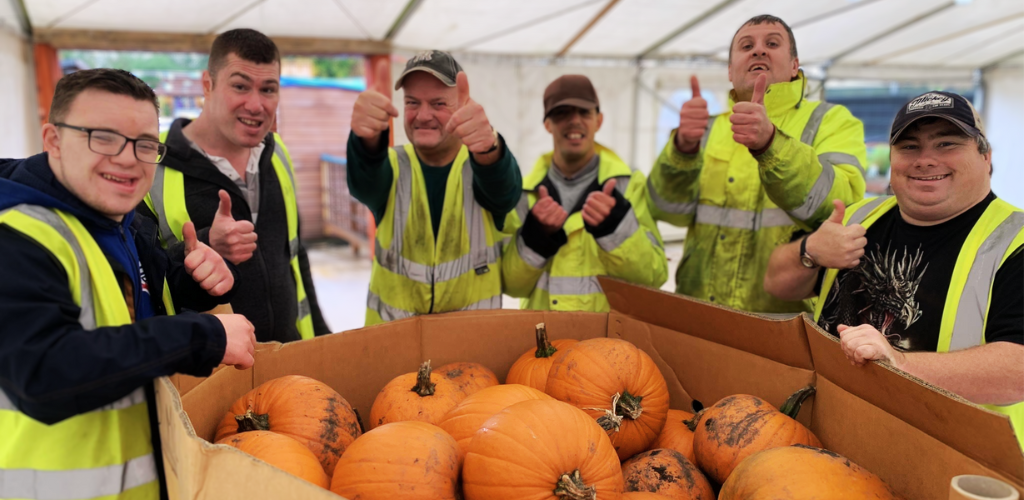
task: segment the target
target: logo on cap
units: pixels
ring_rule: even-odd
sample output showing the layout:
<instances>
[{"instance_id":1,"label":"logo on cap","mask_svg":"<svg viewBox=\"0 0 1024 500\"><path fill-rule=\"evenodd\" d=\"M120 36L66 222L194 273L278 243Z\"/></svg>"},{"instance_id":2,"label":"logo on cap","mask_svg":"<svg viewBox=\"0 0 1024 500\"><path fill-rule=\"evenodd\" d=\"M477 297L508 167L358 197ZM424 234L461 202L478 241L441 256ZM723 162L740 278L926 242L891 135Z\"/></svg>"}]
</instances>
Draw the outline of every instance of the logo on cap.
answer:
<instances>
[{"instance_id":1,"label":"logo on cap","mask_svg":"<svg viewBox=\"0 0 1024 500\"><path fill-rule=\"evenodd\" d=\"M934 93L927 93L915 99L908 104L907 109L907 113L931 110L937 108L953 108L954 106L952 97Z\"/></svg>"},{"instance_id":2,"label":"logo on cap","mask_svg":"<svg viewBox=\"0 0 1024 500\"><path fill-rule=\"evenodd\" d=\"M411 59L411 63L416 63L428 61L432 61L433 50L429 51L424 51L419 53Z\"/></svg>"}]
</instances>

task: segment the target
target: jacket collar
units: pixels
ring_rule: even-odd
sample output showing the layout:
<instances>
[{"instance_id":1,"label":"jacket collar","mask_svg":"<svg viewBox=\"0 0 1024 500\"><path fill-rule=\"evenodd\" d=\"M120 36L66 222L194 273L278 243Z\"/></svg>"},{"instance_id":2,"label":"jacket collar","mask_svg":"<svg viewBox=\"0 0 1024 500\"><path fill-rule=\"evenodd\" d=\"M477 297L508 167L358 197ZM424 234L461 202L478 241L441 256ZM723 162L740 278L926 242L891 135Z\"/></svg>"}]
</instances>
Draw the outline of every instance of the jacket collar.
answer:
<instances>
[{"instance_id":1,"label":"jacket collar","mask_svg":"<svg viewBox=\"0 0 1024 500\"><path fill-rule=\"evenodd\" d=\"M602 185L609 179L613 177L632 176L632 170L615 152L595 141L595 148L599 156L598 173L598 182ZM524 190L531 191L536 189L547 175L552 165L553 150L542 155L536 162L532 171L524 180Z\"/></svg>"},{"instance_id":2,"label":"jacket collar","mask_svg":"<svg viewBox=\"0 0 1024 500\"><path fill-rule=\"evenodd\" d=\"M799 70L797 78L789 82L782 82L769 85L766 91L765 98L765 105L768 116L773 117L787 113L791 110L799 107L802 103L804 90L806 86L806 78L802 70ZM734 90L730 90L728 104L730 111L736 103Z\"/></svg>"}]
</instances>

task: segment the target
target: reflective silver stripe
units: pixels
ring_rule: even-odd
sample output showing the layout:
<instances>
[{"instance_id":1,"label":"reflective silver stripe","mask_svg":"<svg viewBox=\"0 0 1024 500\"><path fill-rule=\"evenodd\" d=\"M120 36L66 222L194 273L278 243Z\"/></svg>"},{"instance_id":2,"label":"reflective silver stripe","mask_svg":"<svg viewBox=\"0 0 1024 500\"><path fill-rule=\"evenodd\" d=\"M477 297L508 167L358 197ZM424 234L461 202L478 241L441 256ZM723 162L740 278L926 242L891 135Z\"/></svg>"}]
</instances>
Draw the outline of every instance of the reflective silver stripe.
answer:
<instances>
[{"instance_id":1,"label":"reflective silver stripe","mask_svg":"<svg viewBox=\"0 0 1024 500\"><path fill-rule=\"evenodd\" d=\"M860 224L866 219L870 212L890 198L889 196L882 196L873 199L856 210L848 219L846 223L847 226L854 224Z\"/></svg>"},{"instance_id":2,"label":"reflective silver stripe","mask_svg":"<svg viewBox=\"0 0 1024 500\"><path fill-rule=\"evenodd\" d=\"M293 238L289 242L290 259L294 259L298 256L299 248L299 238Z\"/></svg>"},{"instance_id":3,"label":"reflective silver stripe","mask_svg":"<svg viewBox=\"0 0 1024 500\"><path fill-rule=\"evenodd\" d=\"M850 154L837 152L831 152L827 153L823 153L818 156L820 162L824 164L826 161L832 165L845 164L849 164L858 168L863 175L865 172L864 168L856 157Z\"/></svg>"},{"instance_id":4,"label":"reflective silver stripe","mask_svg":"<svg viewBox=\"0 0 1024 500\"><path fill-rule=\"evenodd\" d=\"M601 248L607 252L611 252L618 248L625 241L639 230L639 223L635 215L633 208L630 208L626 215L620 222L617 228L610 234L597 238L596 241Z\"/></svg>"},{"instance_id":5,"label":"reflective silver stripe","mask_svg":"<svg viewBox=\"0 0 1024 500\"><path fill-rule=\"evenodd\" d=\"M129 394L114 402L98 408L92 411L110 411L121 410L146 402L145 389L141 387L136 389Z\"/></svg>"},{"instance_id":6,"label":"reflective silver stripe","mask_svg":"<svg viewBox=\"0 0 1024 500\"><path fill-rule=\"evenodd\" d=\"M527 191L523 191L519 201L515 209L520 224L524 224L528 215L529 209L529 202L528 195Z\"/></svg>"},{"instance_id":7,"label":"reflective silver stripe","mask_svg":"<svg viewBox=\"0 0 1024 500\"><path fill-rule=\"evenodd\" d=\"M286 168L292 187L292 189L296 196L296 201L298 195L296 191L297 187L294 174L291 163L288 156L275 136L274 140L275 150L274 154L279 157L280 160Z\"/></svg>"},{"instance_id":8,"label":"reflective silver stripe","mask_svg":"<svg viewBox=\"0 0 1024 500\"><path fill-rule=\"evenodd\" d=\"M408 219L412 196L412 172L411 161L404 147L400 146L395 148L398 166L398 180L396 188L393 222L393 235L390 250L400 256L403 245L404 232Z\"/></svg>"},{"instance_id":9,"label":"reflective silver stripe","mask_svg":"<svg viewBox=\"0 0 1024 500\"><path fill-rule=\"evenodd\" d=\"M537 288L546 290L552 295L585 295L599 293L604 293L596 276L584 276L580 277L572 276L551 276L546 272L540 276L537 284Z\"/></svg>"},{"instance_id":10,"label":"reflective silver stripe","mask_svg":"<svg viewBox=\"0 0 1024 500\"><path fill-rule=\"evenodd\" d=\"M617 180L615 188L624 198L631 179L631 177L627 176L619 176L617 177L613 177Z\"/></svg>"},{"instance_id":11,"label":"reflective silver stripe","mask_svg":"<svg viewBox=\"0 0 1024 500\"><path fill-rule=\"evenodd\" d=\"M700 144L699 150L701 151L705 149L707 143L712 130L715 123L719 115L714 115L709 118L708 125L701 139Z\"/></svg>"},{"instance_id":12,"label":"reflective silver stripe","mask_svg":"<svg viewBox=\"0 0 1024 500\"><path fill-rule=\"evenodd\" d=\"M645 231L646 234L648 238L651 242L656 248L663 248L662 244L654 234L654 233L649 231Z\"/></svg>"},{"instance_id":13,"label":"reflective silver stripe","mask_svg":"<svg viewBox=\"0 0 1024 500\"><path fill-rule=\"evenodd\" d=\"M0 389L0 411L6 410L11 411L18 411L9 398L4 390Z\"/></svg>"},{"instance_id":14,"label":"reflective silver stripe","mask_svg":"<svg viewBox=\"0 0 1024 500\"><path fill-rule=\"evenodd\" d=\"M501 294L499 294L486 299L484 299L459 309L459 311L475 310L479 310L500 309L502 306L502 298Z\"/></svg>"},{"instance_id":15,"label":"reflective silver stripe","mask_svg":"<svg viewBox=\"0 0 1024 500\"><path fill-rule=\"evenodd\" d=\"M516 249L521 259L528 265L536 269L543 269L549 260L533 250L526 245L521 233L521 228L517 230L516 239Z\"/></svg>"},{"instance_id":16,"label":"reflective silver stripe","mask_svg":"<svg viewBox=\"0 0 1024 500\"><path fill-rule=\"evenodd\" d=\"M804 204L794 210L787 212L794 218L800 220L806 220L811 218L817 210L826 200L835 180L835 171L833 165L827 156L829 152L818 157L822 169L818 177L805 198Z\"/></svg>"},{"instance_id":17,"label":"reflective silver stripe","mask_svg":"<svg viewBox=\"0 0 1024 500\"><path fill-rule=\"evenodd\" d=\"M812 146L824 117L828 111L834 107L834 104L826 102L821 102L811 113L809 120L805 126L801 136L801 142L807 145Z\"/></svg>"},{"instance_id":18,"label":"reflective silver stripe","mask_svg":"<svg viewBox=\"0 0 1024 500\"><path fill-rule=\"evenodd\" d=\"M434 283L439 283L454 279L465 274L474 269L487 268L487 264L497 263L501 252L501 244L500 242L490 247L484 247L483 252L483 263L474 262L474 258L472 254L464 255L454 260L439 264L433 268ZM482 274L487 271L477 273Z\"/></svg>"},{"instance_id":19,"label":"reflective silver stripe","mask_svg":"<svg viewBox=\"0 0 1024 500\"><path fill-rule=\"evenodd\" d=\"M51 227L67 241L75 256L79 269L80 305L79 322L85 330L93 330L97 328L93 295L91 291L92 283L87 260L77 238L63 219L52 210L35 205L21 204L0 212L0 216L10 210L14 210L33 218Z\"/></svg>"},{"instance_id":20,"label":"reflective silver stripe","mask_svg":"<svg viewBox=\"0 0 1024 500\"><path fill-rule=\"evenodd\" d=\"M298 318L300 321L311 314L311 308L310 303L308 297L302 299L298 304Z\"/></svg>"},{"instance_id":21,"label":"reflective silver stripe","mask_svg":"<svg viewBox=\"0 0 1024 500\"><path fill-rule=\"evenodd\" d=\"M676 215L691 215L696 212L698 203L696 200L689 202L670 202L661 197L652 181L653 176L648 178L647 182L650 199L656 208L663 212Z\"/></svg>"},{"instance_id":22,"label":"reflective silver stripe","mask_svg":"<svg viewBox=\"0 0 1024 500\"><path fill-rule=\"evenodd\" d=\"M400 250L393 242L392 247L388 249L383 249L378 239L375 243L375 257L379 265L393 273L401 275L420 283L427 284L431 284L433 269L429 266L406 259L400 255Z\"/></svg>"},{"instance_id":23,"label":"reflective silver stripe","mask_svg":"<svg viewBox=\"0 0 1024 500\"><path fill-rule=\"evenodd\" d=\"M1003 257L1013 241L1024 227L1024 212L1013 212L991 233L981 245L969 272L963 293L958 304L950 344L949 351L953 351L981 345L988 306L990 289Z\"/></svg>"},{"instance_id":24,"label":"reflective silver stripe","mask_svg":"<svg viewBox=\"0 0 1024 500\"><path fill-rule=\"evenodd\" d=\"M755 211L721 207L709 205L698 205L696 223L740 229L751 230L755 231L762 228L795 225L790 217L784 210L777 208L771 208L760 211Z\"/></svg>"},{"instance_id":25,"label":"reflective silver stripe","mask_svg":"<svg viewBox=\"0 0 1024 500\"><path fill-rule=\"evenodd\" d=\"M166 246L179 242L170 227L167 216L164 195L166 170L165 166L158 164L155 170L153 183L149 193L152 201L156 217L157 215L160 235Z\"/></svg>"},{"instance_id":26,"label":"reflective silver stripe","mask_svg":"<svg viewBox=\"0 0 1024 500\"><path fill-rule=\"evenodd\" d=\"M115 495L128 490L157 480L156 461L151 453L131 460L126 463L97 468L64 470L8 469L0 469L0 498L15 498L45 500L70 500Z\"/></svg>"},{"instance_id":27,"label":"reflective silver stripe","mask_svg":"<svg viewBox=\"0 0 1024 500\"><path fill-rule=\"evenodd\" d=\"M477 274L482 274L489 271L488 264L497 261L496 255L493 259L491 253L492 248L487 246L486 231L483 209L477 202L473 191L473 174L470 157L468 155L462 166L463 200L463 204L466 227L469 233L471 263L472 269L476 270ZM500 256L500 247L498 253Z\"/></svg>"},{"instance_id":28,"label":"reflective silver stripe","mask_svg":"<svg viewBox=\"0 0 1024 500\"><path fill-rule=\"evenodd\" d=\"M384 322L388 322L412 317L417 314L392 306L382 301L379 296L372 291L368 291L367 308L376 311Z\"/></svg>"}]
</instances>

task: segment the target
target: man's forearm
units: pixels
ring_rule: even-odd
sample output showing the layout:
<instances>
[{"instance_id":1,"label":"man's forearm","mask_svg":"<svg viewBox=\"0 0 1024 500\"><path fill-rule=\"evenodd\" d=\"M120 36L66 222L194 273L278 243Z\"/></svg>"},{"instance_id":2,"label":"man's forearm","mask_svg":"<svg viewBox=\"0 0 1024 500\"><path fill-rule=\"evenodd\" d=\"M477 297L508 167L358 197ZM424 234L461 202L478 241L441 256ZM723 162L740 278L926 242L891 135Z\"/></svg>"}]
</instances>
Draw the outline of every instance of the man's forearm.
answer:
<instances>
[{"instance_id":1,"label":"man's forearm","mask_svg":"<svg viewBox=\"0 0 1024 500\"><path fill-rule=\"evenodd\" d=\"M800 242L796 241L776 248L771 255L764 281L764 287L765 291L783 300L800 300L814 296L814 288L819 268L807 268L800 263Z\"/></svg>"},{"instance_id":2,"label":"man's forearm","mask_svg":"<svg viewBox=\"0 0 1024 500\"><path fill-rule=\"evenodd\" d=\"M1007 405L1024 401L1024 345L1015 344L1008 342L994 342L994 343L950 353L904 353L898 357L895 364L899 368L925 381L959 395L968 400L977 404Z\"/></svg>"}]
</instances>

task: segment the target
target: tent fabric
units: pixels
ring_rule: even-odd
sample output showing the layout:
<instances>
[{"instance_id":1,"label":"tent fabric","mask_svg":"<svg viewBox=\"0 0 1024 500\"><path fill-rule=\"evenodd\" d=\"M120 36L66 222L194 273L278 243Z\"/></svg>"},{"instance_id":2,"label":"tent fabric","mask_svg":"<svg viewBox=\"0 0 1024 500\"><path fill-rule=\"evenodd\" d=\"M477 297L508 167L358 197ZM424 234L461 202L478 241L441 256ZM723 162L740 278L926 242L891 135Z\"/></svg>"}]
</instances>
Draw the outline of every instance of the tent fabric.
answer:
<instances>
[{"instance_id":1,"label":"tent fabric","mask_svg":"<svg viewBox=\"0 0 1024 500\"><path fill-rule=\"evenodd\" d=\"M290 0L180 0L173 2L141 2L130 0L24 0L27 15L33 27L96 30L114 30L209 34L244 26L258 29L272 36L290 36L384 40L388 36L396 49L411 51L438 49L460 52L551 57L563 53L569 57L648 59L703 59L721 61L727 58L730 38L742 22L756 14L773 14L786 20L794 29L803 65L976 69L997 62L1024 48L1024 2L1017 0L731 0L307 0L297 4ZM8 2L1 2L0 24L19 25Z\"/></svg>"}]
</instances>

